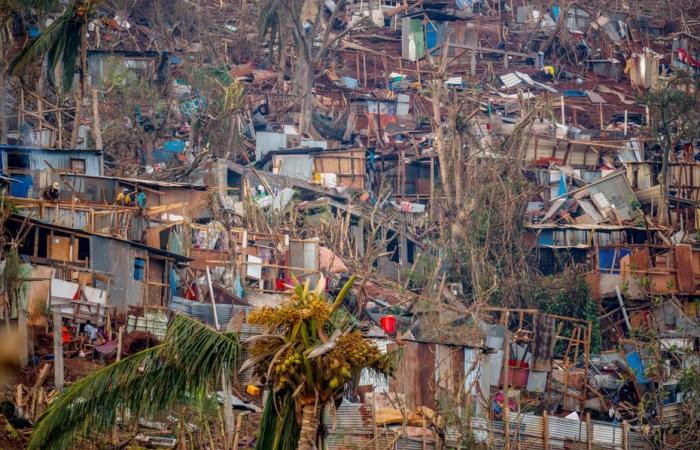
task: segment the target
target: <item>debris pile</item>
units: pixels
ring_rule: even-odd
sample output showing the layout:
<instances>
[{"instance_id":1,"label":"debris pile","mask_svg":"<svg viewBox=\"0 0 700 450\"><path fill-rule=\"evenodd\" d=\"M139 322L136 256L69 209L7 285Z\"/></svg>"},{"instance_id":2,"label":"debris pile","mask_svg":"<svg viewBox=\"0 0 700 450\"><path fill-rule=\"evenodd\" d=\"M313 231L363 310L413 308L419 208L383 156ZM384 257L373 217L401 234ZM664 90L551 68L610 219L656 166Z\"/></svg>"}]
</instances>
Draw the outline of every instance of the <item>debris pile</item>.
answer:
<instances>
[{"instance_id":1,"label":"debris pile","mask_svg":"<svg viewBox=\"0 0 700 450\"><path fill-rule=\"evenodd\" d=\"M4 29L0 129L2 264L0 316L19 335L18 374L1 412L10 429L50 424L43 412L98 366L116 372L114 385L137 392L133 374L119 369L144 357L137 370L184 370L174 342L195 342L175 333L197 323L231 345L231 360L217 366L216 379L188 374L194 386L222 388L184 406L167 397L169 411L119 410L101 440L162 447L263 448L276 430L313 448L461 448L477 445L496 447L687 448L699 439L700 419L690 406L700 393L698 362L700 278L700 103L700 7L693 1L588 2L426 1L174 1L166 6L138 0L130 8L110 1L12 7ZM212 398L222 418L207 409ZM278 419L265 413L282 405ZM17 444L24 435L2 436Z\"/></svg>"}]
</instances>

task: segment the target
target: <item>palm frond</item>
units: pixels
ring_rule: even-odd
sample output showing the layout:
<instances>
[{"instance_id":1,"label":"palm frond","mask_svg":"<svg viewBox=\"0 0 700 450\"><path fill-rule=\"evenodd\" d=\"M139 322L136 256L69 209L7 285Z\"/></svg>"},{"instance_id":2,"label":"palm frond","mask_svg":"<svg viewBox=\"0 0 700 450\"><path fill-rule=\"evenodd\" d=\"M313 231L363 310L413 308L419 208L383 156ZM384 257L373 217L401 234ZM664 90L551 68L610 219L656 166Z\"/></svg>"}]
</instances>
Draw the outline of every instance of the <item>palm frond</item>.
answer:
<instances>
[{"instance_id":1,"label":"palm frond","mask_svg":"<svg viewBox=\"0 0 700 450\"><path fill-rule=\"evenodd\" d=\"M57 65L59 61L63 64L63 82L64 88L69 89L72 85L74 71L80 45L80 29L82 25L75 15L75 6L71 2L62 15L53 22L34 40L26 45L15 57L9 65L9 72L17 77L44 55L47 54L48 79L53 82L53 70Z\"/></svg>"},{"instance_id":2,"label":"palm frond","mask_svg":"<svg viewBox=\"0 0 700 450\"><path fill-rule=\"evenodd\" d=\"M56 9L59 4L61 3L60 0L22 0L23 5L30 8L34 8L41 12L50 12Z\"/></svg>"},{"instance_id":3,"label":"palm frond","mask_svg":"<svg viewBox=\"0 0 700 450\"><path fill-rule=\"evenodd\" d=\"M255 450L296 450L301 429L296 417L294 402L291 395L288 391L277 397L274 395L268 395L265 403L257 436ZM275 398L281 399L281 404L275 404Z\"/></svg>"},{"instance_id":4,"label":"palm frond","mask_svg":"<svg viewBox=\"0 0 700 450\"><path fill-rule=\"evenodd\" d=\"M61 81L63 86L63 89L67 91L71 89L75 77L75 73L81 42L81 28L84 24L71 20L68 24L67 31L62 44L62 50L60 54L62 77Z\"/></svg>"},{"instance_id":5,"label":"palm frond","mask_svg":"<svg viewBox=\"0 0 700 450\"><path fill-rule=\"evenodd\" d=\"M128 412L130 420L151 416L186 400L201 399L208 395L222 370L232 373L240 354L240 343L235 333L220 333L182 314L174 319L162 344L129 357L93 373L71 385L44 413L36 426L28 448L32 450L60 450L70 448L77 437L106 431L114 425L119 414Z\"/></svg>"},{"instance_id":6,"label":"palm frond","mask_svg":"<svg viewBox=\"0 0 700 450\"><path fill-rule=\"evenodd\" d=\"M309 351L307 357L310 360L319 357L325 354L335 348L337 340L342 334L342 330L335 330L333 334L330 339L326 342L321 342L307 351Z\"/></svg>"}]
</instances>

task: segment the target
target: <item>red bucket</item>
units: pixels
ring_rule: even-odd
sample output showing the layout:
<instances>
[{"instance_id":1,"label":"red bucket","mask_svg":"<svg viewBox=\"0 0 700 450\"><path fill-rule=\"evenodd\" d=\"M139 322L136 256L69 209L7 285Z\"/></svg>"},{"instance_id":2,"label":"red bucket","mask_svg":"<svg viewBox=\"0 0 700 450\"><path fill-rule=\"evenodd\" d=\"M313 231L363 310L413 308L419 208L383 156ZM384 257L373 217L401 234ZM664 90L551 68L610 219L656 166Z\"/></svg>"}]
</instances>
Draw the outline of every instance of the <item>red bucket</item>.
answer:
<instances>
[{"instance_id":1,"label":"red bucket","mask_svg":"<svg viewBox=\"0 0 700 450\"><path fill-rule=\"evenodd\" d=\"M388 334L394 334L396 331L396 318L392 315L388 315L380 317L380 324L383 330Z\"/></svg>"}]
</instances>

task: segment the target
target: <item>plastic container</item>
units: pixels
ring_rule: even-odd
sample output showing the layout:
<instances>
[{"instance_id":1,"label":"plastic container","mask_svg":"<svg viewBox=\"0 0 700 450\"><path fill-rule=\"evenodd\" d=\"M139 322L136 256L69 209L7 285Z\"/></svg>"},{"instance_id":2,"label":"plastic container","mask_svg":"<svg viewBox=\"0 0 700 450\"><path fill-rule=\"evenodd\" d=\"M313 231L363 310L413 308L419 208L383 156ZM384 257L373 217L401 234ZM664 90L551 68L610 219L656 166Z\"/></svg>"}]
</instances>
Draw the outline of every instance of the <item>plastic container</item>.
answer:
<instances>
[{"instance_id":1,"label":"plastic container","mask_svg":"<svg viewBox=\"0 0 700 450\"><path fill-rule=\"evenodd\" d=\"M388 334L395 334L396 330L396 318L392 315L387 315L380 318L380 325L384 331Z\"/></svg>"}]
</instances>

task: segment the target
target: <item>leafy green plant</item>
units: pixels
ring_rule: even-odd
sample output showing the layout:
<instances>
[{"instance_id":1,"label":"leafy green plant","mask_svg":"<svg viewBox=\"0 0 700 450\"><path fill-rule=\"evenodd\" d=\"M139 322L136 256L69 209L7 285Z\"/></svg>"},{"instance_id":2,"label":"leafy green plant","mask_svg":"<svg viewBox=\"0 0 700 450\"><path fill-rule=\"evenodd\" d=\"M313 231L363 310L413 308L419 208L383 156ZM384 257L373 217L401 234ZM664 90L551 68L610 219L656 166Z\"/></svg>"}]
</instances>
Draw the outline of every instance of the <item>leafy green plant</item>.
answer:
<instances>
[{"instance_id":1,"label":"leafy green plant","mask_svg":"<svg viewBox=\"0 0 700 450\"><path fill-rule=\"evenodd\" d=\"M598 353L601 348L600 324L597 301L592 297L589 286L583 274L572 271L567 271L555 276L540 277L531 288L529 292L531 296L530 305L546 313L590 321L592 325L591 348L591 353ZM564 329L563 334L568 332Z\"/></svg>"}]
</instances>

